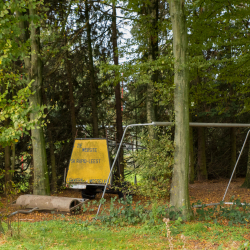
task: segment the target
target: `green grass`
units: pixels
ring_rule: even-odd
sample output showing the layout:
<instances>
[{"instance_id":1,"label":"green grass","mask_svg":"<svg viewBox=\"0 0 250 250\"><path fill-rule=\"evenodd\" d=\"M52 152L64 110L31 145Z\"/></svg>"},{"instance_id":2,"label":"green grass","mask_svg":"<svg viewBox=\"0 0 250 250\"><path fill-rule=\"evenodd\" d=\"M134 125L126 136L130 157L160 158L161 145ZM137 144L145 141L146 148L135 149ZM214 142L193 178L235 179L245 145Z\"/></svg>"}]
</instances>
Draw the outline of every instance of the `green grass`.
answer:
<instances>
[{"instance_id":1,"label":"green grass","mask_svg":"<svg viewBox=\"0 0 250 250\"><path fill-rule=\"evenodd\" d=\"M169 243L166 234L166 228L164 223L153 226L145 224L137 226L132 226L120 227L116 226L110 227L98 224L89 224L76 219L67 219L70 217L66 217L61 220L44 221L32 223L23 221L20 225L20 236L17 232L17 223L12 223L14 235L10 237L8 231L5 237L7 243L0 245L0 249L26 249L30 250L41 249L129 249L168 249ZM234 226L223 226L218 224L210 223L193 222L189 224L172 222L170 228L172 236L175 240L175 247L184 245L180 238L180 234L186 235L186 239L203 241L220 244L231 242L246 242L244 235L248 234L249 228Z\"/></svg>"},{"instance_id":2,"label":"green grass","mask_svg":"<svg viewBox=\"0 0 250 250\"><path fill-rule=\"evenodd\" d=\"M183 234L191 239L203 239L207 241L213 242L224 241L226 242L231 241L244 241L245 239L243 236L249 233L249 228L232 226L233 227L210 223L205 223L197 222L199 223L189 224L184 226Z\"/></svg>"},{"instance_id":3,"label":"green grass","mask_svg":"<svg viewBox=\"0 0 250 250\"><path fill-rule=\"evenodd\" d=\"M28 250L37 249L136 249L150 249L153 244L161 243L161 239L155 237L157 233L146 228L134 227L104 227L101 225L92 225L88 226L86 223L78 221L66 221L56 220L54 221L46 221L33 223L25 222L21 222L20 235L15 232L14 236L6 238L8 242L0 247L2 249L30 249ZM16 231L17 224L13 223ZM161 225L161 230L165 229Z\"/></svg>"}]
</instances>

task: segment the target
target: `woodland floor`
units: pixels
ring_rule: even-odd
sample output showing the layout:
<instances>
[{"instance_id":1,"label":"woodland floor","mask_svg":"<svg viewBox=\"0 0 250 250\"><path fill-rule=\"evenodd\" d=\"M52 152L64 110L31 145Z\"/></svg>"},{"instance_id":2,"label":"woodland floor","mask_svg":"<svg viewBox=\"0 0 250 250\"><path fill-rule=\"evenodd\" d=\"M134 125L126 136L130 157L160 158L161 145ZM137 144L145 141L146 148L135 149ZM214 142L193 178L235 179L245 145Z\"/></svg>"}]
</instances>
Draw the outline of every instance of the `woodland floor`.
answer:
<instances>
[{"instance_id":1,"label":"woodland floor","mask_svg":"<svg viewBox=\"0 0 250 250\"><path fill-rule=\"evenodd\" d=\"M214 180L203 182L195 182L194 184L190 184L189 188L190 200L191 204L195 203L199 201L205 204L220 202L222 199L226 189L228 183L228 179L222 179L220 180ZM229 188L225 201L229 201L232 196L236 199L250 203L250 189L241 188L241 186L244 181L242 178L238 178L233 180ZM60 215L53 214L49 212L36 212L26 215L20 214L19 217L20 222L29 222L46 221L55 219ZM186 249L217 249L221 242L216 243L212 243L204 240L197 240L187 239L187 245ZM83 213L78 215L74 215L66 214L65 216L69 218L73 217L84 221L87 220L92 220L97 211L97 205L91 205L93 211ZM6 198L7 197L2 196L0 202L2 205L0 212L3 214L8 214L12 212L17 210L18 208L9 205L11 201ZM69 197L81 198L81 193L76 190L65 189L60 192L56 194L56 196ZM223 249L236 249L243 242L223 242ZM143 204L148 198L135 196L133 199L135 203L140 200ZM110 198L116 195L106 195L107 204L111 203L110 202ZM0 247L6 243L6 240L0 238ZM244 235L244 238L249 241L250 239L250 231L249 234ZM18 217L13 215L12 221L17 221ZM99 200L101 195L97 195L97 200ZM156 246L154 246L155 249L163 249ZM225 226L227 226L227 222L225 221ZM14 199L17 197L13 197L13 201Z\"/></svg>"}]
</instances>

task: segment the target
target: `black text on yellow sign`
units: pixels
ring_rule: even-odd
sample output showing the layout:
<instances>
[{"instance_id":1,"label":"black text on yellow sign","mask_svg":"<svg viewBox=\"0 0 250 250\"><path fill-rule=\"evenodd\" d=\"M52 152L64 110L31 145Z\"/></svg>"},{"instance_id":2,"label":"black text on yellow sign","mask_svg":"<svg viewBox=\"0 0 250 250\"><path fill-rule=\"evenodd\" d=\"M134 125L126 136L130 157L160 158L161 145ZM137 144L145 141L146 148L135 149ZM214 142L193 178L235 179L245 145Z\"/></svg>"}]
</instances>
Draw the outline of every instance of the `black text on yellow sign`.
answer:
<instances>
[{"instance_id":1,"label":"black text on yellow sign","mask_svg":"<svg viewBox=\"0 0 250 250\"><path fill-rule=\"evenodd\" d=\"M76 139L73 148L68 170L67 179L66 178L67 183L88 183L95 184L106 183L110 170L110 165L108 153L107 139Z\"/></svg>"}]
</instances>

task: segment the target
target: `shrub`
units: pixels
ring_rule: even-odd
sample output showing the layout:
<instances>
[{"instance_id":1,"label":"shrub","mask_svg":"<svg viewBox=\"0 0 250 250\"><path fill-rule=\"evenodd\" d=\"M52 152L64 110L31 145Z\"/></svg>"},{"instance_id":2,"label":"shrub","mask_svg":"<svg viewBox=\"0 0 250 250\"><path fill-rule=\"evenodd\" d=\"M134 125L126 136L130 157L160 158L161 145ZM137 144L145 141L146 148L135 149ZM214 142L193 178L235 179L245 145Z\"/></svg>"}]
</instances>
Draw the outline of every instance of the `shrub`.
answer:
<instances>
[{"instance_id":1,"label":"shrub","mask_svg":"<svg viewBox=\"0 0 250 250\"><path fill-rule=\"evenodd\" d=\"M170 133L166 133L157 137L159 139L149 139L149 136L142 137L143 144L146 148L146 149L138 151L135 156L137 168L136 169L136 174L140 175L141 179L140 183L138 186L138 191L143 195L153 197L162 197L169 196L171 175L172 175L172 168L174 160L173 156L174 148L174 144L170 137L171 135Z\"/></svg>"}]
</instances>

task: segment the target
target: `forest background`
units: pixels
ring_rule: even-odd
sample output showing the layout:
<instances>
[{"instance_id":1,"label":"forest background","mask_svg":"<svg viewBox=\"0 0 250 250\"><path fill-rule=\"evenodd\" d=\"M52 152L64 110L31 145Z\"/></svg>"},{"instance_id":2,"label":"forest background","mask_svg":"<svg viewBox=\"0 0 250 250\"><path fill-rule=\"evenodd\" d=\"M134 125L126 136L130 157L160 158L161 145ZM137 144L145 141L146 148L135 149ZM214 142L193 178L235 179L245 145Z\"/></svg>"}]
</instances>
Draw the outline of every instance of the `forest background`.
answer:
<instances>
[{"instance_id":1,"label":"forest background","mask_svg":"<svg viewBox=\"0 0 250 250\"><path fill-rule=\"evenodd\" d=\"M185 101L189 110L189 120L196 122L215 122L248 123L249 116L249 25L250 17L249 4L241 1L172 1L173 7L167 2L158 0L150 1L42 1L31 0L11 1L4 0L0 4L0 66L1 96L0 100L1 116L0 138L1 148L1 192L7 192L9 186L15 185L25 191L32 190L34 194L48 194L56 191L63 181L64 169L68 166L74 138L108 138L110 142L110 151L114 153L123 133L123 126L133 123L142 123L156 121L175 121L176 83L174 79L178 74L176 48L183 48L185 61L179 64L187 74L182 78L187 84L189 95ZM150 183L149 190L163 190L162 195L169 195L170 185L173 163L173 151L174 127L155 130L151 127L131 130L125 139L126 145L119 158L120 171L116 170L115 175L125 177L128 172L134 171L143 177L145 187ZM229 177L235 164L237 155L248 130L240 128L190 128L185 138L189 138L189 182ZM250 154L245 150L235 176L247 176L245 184L249 188L250 168ZM179 32L185 35L177 47L172 37ZM122 34L125 29L131 29L131 35L128 39ZM138 152L133 156L126 154L127 149ZM174 9L177 5L182 9L177 12L175 21ZM181 22L183 29L176 28L175 22ZM144 146L149 150L140 150Z\"/></svg>"}]
</instances>

